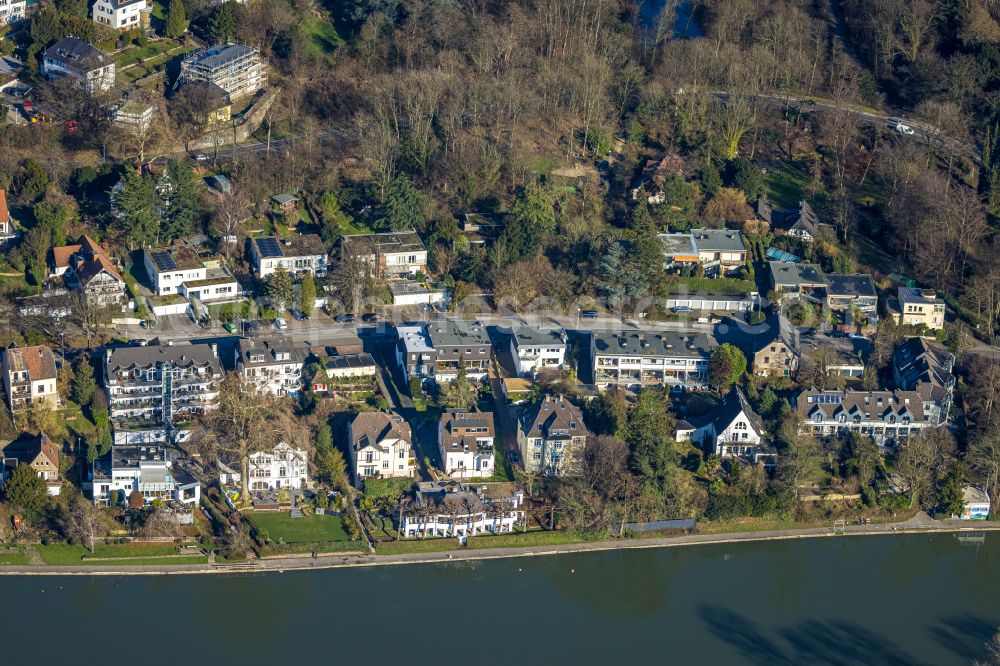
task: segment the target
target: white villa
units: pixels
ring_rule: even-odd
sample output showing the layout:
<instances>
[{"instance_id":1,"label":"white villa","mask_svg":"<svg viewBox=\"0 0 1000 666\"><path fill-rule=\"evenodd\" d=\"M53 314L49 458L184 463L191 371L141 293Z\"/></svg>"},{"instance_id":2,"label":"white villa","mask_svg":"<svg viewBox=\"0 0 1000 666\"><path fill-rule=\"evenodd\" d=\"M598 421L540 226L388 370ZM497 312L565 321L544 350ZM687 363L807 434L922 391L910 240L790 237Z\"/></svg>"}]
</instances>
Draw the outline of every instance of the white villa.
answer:
<instances>
[{"instance_id":1,"label":"white villa","mask_svg":"<svg viewBox=\"0 0 1000 666\"><path fill-rule=\"evenodd\" d=\"M270 452L255 452L249 456L249 490L299 489L309 484L308 469L308 452L300 448L295 448L282 441ZM223 485L238 484L241 480L241 473L226 465L221 465L220 481Z\"/></svg>"},{"instance_id":2,"label":"white villa","mask_svg":"<svg viewBox=\"0 0 1000 666\"><path fill-rule=\"evenodd\" d=\"M416 500L409 510L403 512L400 530L405 537L455 537L464 538L486 533L494 534L514 531L515 527L524 523L525 514L523 508L524 492L513 483L475 484L464 484L454 481L420 482L416 495Z\"/></svg>"}]
</instances>

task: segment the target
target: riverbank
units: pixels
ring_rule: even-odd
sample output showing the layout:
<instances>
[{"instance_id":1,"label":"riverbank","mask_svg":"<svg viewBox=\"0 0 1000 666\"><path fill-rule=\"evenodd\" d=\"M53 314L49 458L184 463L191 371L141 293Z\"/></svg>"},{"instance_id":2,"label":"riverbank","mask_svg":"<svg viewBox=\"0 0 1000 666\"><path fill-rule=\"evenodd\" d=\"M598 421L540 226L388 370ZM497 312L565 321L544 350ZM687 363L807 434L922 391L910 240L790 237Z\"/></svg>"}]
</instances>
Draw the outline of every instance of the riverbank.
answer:
<instances>
[{"instance_id":1,"label":"riverbank","mask_svg":"<svg viewBox=\"0 0 1000 666\"><path fill-rule=\"evenodd\" d=\"M1000 521L936 521L923 514L904 522L885 524L848 525L841 535L829 527L682 535L669 537L628 539L548 545L431 551L383 555L374 554L364 555L335 554L295 557L271 558L230 563L196 564L93 565L89 564L55 566L40 564L0 566L0 575L89 576L164 575L282 573L287 571L454 562L557 555L587 552L661 548L716 544L850 536L870 536L929 533L1000 531Z\"/></svg>"}]
</instances>

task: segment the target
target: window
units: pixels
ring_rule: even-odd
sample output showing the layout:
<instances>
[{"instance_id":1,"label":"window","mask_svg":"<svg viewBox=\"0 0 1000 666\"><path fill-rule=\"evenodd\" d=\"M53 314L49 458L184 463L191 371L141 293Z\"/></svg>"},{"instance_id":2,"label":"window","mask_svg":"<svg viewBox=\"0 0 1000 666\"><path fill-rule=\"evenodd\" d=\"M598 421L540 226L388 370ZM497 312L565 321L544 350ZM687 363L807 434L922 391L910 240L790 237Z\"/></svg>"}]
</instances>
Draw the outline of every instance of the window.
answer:
<instances>
[{"instance_id":1,"label":"window","mask_svg":"<svg viewBox=\"0 0 1000 666\"><path fill-rule=\"evenodd\" d=\"M382 465L383 469L387 469L389 468L389 464L388 460L384 461L383 461Z\"/></svg>"},{"instance_id":2,"label":"window","mask_svg":"<svg viewBox=\"0 0 1000 666\"><path fill-rule=\"evenodd\" d=\"M403 450L400 450L399 453L398 457L401 459L404 459L405 457L405 453L407 453Z\"/></svg>"}]
</instances>

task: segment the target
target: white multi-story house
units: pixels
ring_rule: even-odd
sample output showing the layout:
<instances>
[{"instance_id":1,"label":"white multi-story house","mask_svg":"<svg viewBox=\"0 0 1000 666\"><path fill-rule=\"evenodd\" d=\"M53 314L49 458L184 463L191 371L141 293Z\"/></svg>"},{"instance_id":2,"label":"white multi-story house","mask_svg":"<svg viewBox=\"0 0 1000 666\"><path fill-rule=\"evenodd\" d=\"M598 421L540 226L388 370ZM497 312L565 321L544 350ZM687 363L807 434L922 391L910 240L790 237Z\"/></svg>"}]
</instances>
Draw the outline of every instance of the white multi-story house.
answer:
<instances>
[{"instance_id":1,"label":"white multi-story house","mask_svg":"<svg viewBox=\"0 0 1000 666\"><path fill-rule=\"evenodd\" d=\"M183 441L187 439L196 416L215 408L223 373L215 345L185 344L125 347L106 350L104 375L116 445Z\"/></svg>"},{"instance_id":2,"label":"white multi-story house","mask_svg":"<svg viewBox=\"0 0 1000 666\"><path fill-rule=\"evenodd\" d=\"M523 326L514 328L510 337L511 353L517 364L518 375L522 377L532 376L540 370L561 368L565 364L568 344L565 331L561 329L538 329L531 327Z\"/></svg>"},{"instance_id":3,"label":"white multi-story house","mask_svg":"<svg viewBox=\"0 0 1000 666\"><path fill-rule=\"evenodd\" d=\"M90 94L110 91L115 87L115 60L93 46L74 37L65 37L47 48L43 52L41 72L49 78L61 75L67 75L76 78L83 89Z\"/></svg>"},{"instance_id":4,"label":"white multi-story house","mask_svg":"<svg viewBox=\"0 0 1000 666\"><path fill-rule=\"evenodd\" d=\"M0 24L10 24L22 20L25 16L26 8L27 4L26 0L0 0Z\"/></svg>"},{"instance_id":5,"label":"white multi-story house","mask_svg":"<svg viewBox=\"0 0 1000 666\"><path fill-rule=\"evenodd\" d=\"M147 0L96 0L92 7L91 17L94 22L118 30L128 30L138 27L143 23L142 14L148 10Z\"/></svg>"},{"instance_id":6,"label":"white multi-story house","mask_svg":"<svg viewBox=\"0 0 1000 666\"><path fill-rule=\"evenodd\" d=\"M309 484L308 467L308 452L300 448L295 448L284 442L280 442L272 451L261 451L253 453L249 456L249 487L251 491L258 490L299 489ZM224 485L239 484L241 480L241 473L226 465L221 465L220 482Z\"/></svg>"},{"instance_id":7,"label":"white multi-story house","mask_svg":"<svg viewBox=\"0 0 1000 666\"><path fill-rule=\"evenodd\" d=\"M411 278L420 273L426 273L428 253L420 237L413 231L403 231L345 236L342 241L342 251L345 259L352 258L370 265L374 271L376 278Z\"/></svg>"},{"instance_id":8,"label":"white multi-story house","mask_svg":"<svg viewBox=\"0 0 1000 666\"><path fill-rule=\"evenodd\" d=\"M128 99L112 110L112 120L116 126L127 129L137 135L142 135L149 130L157 113L157 109L155 105L141 98Z\"/></svg>"},{"instance_id":9,"label":"white multi-story house","mask_svg":"<svg viewBox=\"0 0 1000 666\"><path fill-rule=\"evenodd\" d=\"M708 368L712 351L719 345L713 336L702 332L625 330L620 332L594 332L591 336L591 358L597 386L602 389L613 386L631 390L638 390L645 386L664 386L674 390L700 390L708 387Z\"/></svg>"},{"instance_id":10,"label":"white multi-story house","mask_svg":"<svg viewBox=\"0 0 1000 666\"><path fill-rule=\"evenodd\" d=\"M897 295L897 300L894 304L894 316L897 323L903 325L925 326L929 330L933 331L944 327L945 303L932 289L924 289L904 287L899 287Z\"/></svg>"},{"instance_id":11,"label":"white multi-story house","mask_svg":"<svg viewBox=\"0 0 1000 666\"><path fill-rule=\"evenodd\" d=\"M57 385L58 373L54 355L50 348L43 346L13 348L3 349L3 382L11 410L17 410L33 403L44 403L56 408L59 404Z\"/></svg>"},{"instance_id":12,"label":"white multi-story house","mask_svg":"<svg viewBox=\"0 0 1000 666\"><path fill-rule=\"evenodd\" d=\"M308 346L285 337L272 338L242 338L237 341L235 352L235 365L241 375L256 382L262 388L277 396L297 396L301 389L303 365L310 354Z\"/></svg>"},{"instance_id":13,"label":"white multi-story house","mask_svg":"<svg viewBox=\"0 0 1000 666\"><path fill-rule=\"evenodd\" d=\"M250 239L250 257L256 276L260 279L265 279L280 267L293 274L309 272L317 276L324 276L327 271L327 258L326 247L319 235L313 234L301 234L301 235L278 238L271 236Z\"/></svg>"},{"instance_id":14,"label":"white multi-story house","mask_svg":"<svg viewBox=\"0 0 1000 666\"><path fill-rule=\"evenodd\" d=\"M495 534L511 532L518 526L524 524L524 492L512 483L478 484L474 485L464 484L454 481L421 482L415 494L415 502L403 511L400 530L405 537L455 537L464 538L486 533Z\"/></svg>"},{"instance_id":15,"label":"white multi-story house","mask_svg":"<svg viewBox=\"0 0 1000 666\"><path fill-rule=\"evenodd\" d=\"M922 397L916 391L823 391L812 389L801 391L794 399L793 406L802 418L800 428L819 437L827 437L853 432L868 436L881 447L891 447L926 427L935 427L943 424L924 414Z\"/></svg>"},{"instance_id":16,"label":"white multi-story house","mask_svg":"<svg viewBox=\"0 0 1000 666\"><path fill-rule=\"evenodd\" d=\"M239 284L233 275L224 267L218 259L202 260L193 249L187 246L171 246L162 248L148 249L143 251L144 265L155 293L160 296L178 294L190 300L196 299L205 302L233 301L240 296Z\"/></svg>"},{"instance_id":17,"label":"white multi-story house","mask_svg":"<svg viewBox=\"0 0 1000 666\"><path fill-rule=\"evenodd\" d=\"M200 500L200 483L191 475L173 463L170 452L162 446L141 445L137 446L115 446L104 456L94 461L91 469L90 482L94 503L98 505L107 505L117 492L119 502L126 500L133 491L139 491L147 503L157 499L178 501L184 504L197 504Z\"/></svg>"},{"instance_id":18,"label":"white multi-story house","mask_svg":"<svg viewBox=\"0 0 1000 666\"><path fill-rule=\"evenodd\" d=\"M543 400L523 411L520 416L517 438L525 468L546 476L559 477L576 475L581 471L584 451L588 434L580 409L564 397L545 396Z\"/></svg>"},{"instance_id":19,"label":"white multi-story house","mask_svg":"<svg viewBox=\"0 0 1000 666\"><path fill-rule=\"evenodd\" d=\"M222 44L194 51L184 58L181 64L181 72L174 87L193 82L206 82L214 84L226 92L231 101L255 93L266 86L267 82L266 62L255 48L240 44Z\"/></svg>"},{"instance_id":20,"label":"white multi-story house","mask_svg":"<svg viewBox=\"0 0 1000 666\"><path fill-rule=\"evenodd\" d=\"M693 229L688 233L659 234L663 248L666 269L686 267L693 268L700 265L704 268L706 275L719 276L745 266L747 252L741 231L722 229L709 229Z\"/></svg>"},{"instance_id":21,"label":"white multi-story house","mask_svg":"<svg viewBox=\"0 0 1000 666\"><path fill-rule=\"evenodd\" d=\"M348 428L349 440L351 444L351 460L356 482L369 478L415 477L416 473L416 463L411 428L401 415L391 412L369 412L357 414L349 424Z\"/></svg>"},{"instance_id":22,"label":"white multi-story house","mask_svg":"<svg viewBox=\"0 0 1000 666\"><path fill-rule=\"evenodd\" d=\"M441 414L439 421L438 441L444 473L450 478L461 479L488 477L494 473L495 465L494 444L495 432L493 414L488 412L473 412L461 410L448 410Z\"/></svg>"},{"instance_id":23,"label":"white multi-story house","mask_svg":"<svg viewBox=\"0 0 1000 666\"><path fill-rule=\"evenodd\" d=\"M774 450L765 442L765 428L759 416L755 413L738 387L734 387L721 404L703 416L678 423L677 430L677 441L691 441L702 447L706 452L713 453L722 458L738 458L754 462L760 461L769 466L774 464L775 458Z\"/></svg>"}]
</instances>

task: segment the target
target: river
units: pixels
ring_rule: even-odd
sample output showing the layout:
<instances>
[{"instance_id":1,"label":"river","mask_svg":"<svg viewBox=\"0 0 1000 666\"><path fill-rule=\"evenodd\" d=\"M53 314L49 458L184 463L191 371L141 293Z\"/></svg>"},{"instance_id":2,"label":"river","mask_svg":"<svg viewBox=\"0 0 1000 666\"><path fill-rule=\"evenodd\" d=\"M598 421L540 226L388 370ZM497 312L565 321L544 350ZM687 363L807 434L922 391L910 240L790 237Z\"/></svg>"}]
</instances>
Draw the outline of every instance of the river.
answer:
<instances>
[{"instance_id":1,"label":"river","mask_svg":"<svg viewBox=\"0 0 1000 666\"><path fill-rule=\"evenodd\" d=\"M247 576L56 577L0 577L5 663L268 664L441 664L458 658L476 664L814 664L883 666L965 664L984 656L983 644L1000 624L1000 533L992 533L975 543L950 534L851 537L529 557L466 563L290 572Z\"/></svg>"}]
</instances>

